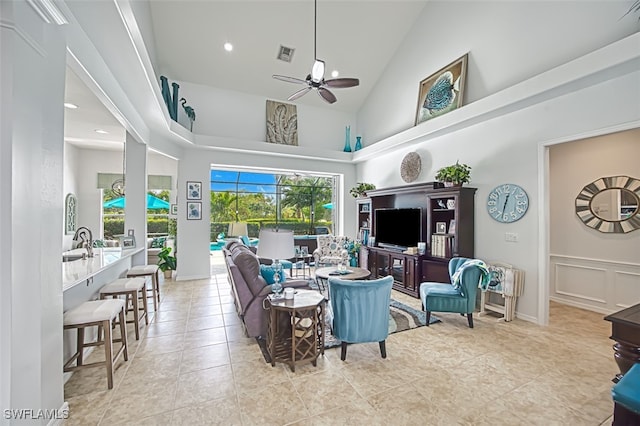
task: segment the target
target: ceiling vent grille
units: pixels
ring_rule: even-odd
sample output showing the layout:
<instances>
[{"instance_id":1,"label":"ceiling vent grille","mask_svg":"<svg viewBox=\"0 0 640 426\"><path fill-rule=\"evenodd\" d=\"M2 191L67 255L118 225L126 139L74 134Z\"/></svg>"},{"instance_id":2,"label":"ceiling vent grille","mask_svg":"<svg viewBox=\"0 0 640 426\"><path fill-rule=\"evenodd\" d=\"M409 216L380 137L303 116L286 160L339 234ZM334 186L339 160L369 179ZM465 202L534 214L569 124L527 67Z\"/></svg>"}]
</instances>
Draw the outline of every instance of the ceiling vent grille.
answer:
<instances>
[{"instance_id":1,"label":"ceiling vent grille","mask_svg":"<svg viewBox=\"0 0 640 426\"><path fill-rule=\"evenodd\" d=\"M292 59L295 49L281 45L278 52L277 59L290 63Z\"/></svg>"}]
</instances>

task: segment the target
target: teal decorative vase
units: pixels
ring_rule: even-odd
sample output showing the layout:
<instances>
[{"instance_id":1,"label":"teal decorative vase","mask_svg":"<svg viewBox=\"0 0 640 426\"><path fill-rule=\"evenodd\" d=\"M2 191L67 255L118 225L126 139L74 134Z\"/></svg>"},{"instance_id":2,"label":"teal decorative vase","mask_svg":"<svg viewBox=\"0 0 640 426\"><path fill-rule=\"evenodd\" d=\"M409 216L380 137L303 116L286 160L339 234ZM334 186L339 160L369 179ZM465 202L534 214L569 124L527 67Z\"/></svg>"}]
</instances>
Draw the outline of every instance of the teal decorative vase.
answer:
<instances>
[{"instance_id":1,"label":"teal decorative vase","mask_svg":"<svg viewBox=\"0 0 640 426\"><path fill-rule=\"evenodd\" d=\"M346 134L345 137L345 145L343 151L346 152L351 152L350 139L350 126L346 126L345 129Z\"/></svg>"},{"instance_id":2,"label":"teal decorative vase","mask_svg":"<svg viewBox=\"0 0 640 426\"><path fill-rule=\"evenodd\" d=\"M362 145L361 141L362 137L360 136L356 136L356 140L355 149L353 150L357 151L361 149L362 149Z\"/></svg>"},{"instance_id":3,"label":"teal decorative vase","mask_svg":"<svg viewBox=\"0 0 640 426\"><path fill-rule=\"evenodd\" d=\"M358 261L356 257L355 256L351 256L353 257L350 257L350 267L357 267L358 265Z\"/></svg>"}]
</instances>

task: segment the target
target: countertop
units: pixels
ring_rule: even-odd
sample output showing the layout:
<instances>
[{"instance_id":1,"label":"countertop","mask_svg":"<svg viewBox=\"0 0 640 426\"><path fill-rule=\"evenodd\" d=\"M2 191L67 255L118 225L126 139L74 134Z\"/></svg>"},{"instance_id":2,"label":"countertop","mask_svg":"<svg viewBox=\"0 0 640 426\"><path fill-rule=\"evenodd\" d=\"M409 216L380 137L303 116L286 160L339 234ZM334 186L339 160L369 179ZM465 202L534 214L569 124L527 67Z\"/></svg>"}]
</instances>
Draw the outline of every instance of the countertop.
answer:
<instances>
[{"instance_id":1,"label":"countertop","mask_svg":"<svg viewBox=\"0 0 640 426\"><path fill-rule=\"evenodd\" d=\"M128 249L122 249L119 247L109 247L105 248L94 248L94 257L66 262L62 263L63 292L81 283L83 283L88 279L107 269L118 262L144 250L144 247L139 247ZM86 253L86 249L81 248L68 251L63 253L63 255Z\"/></svg>"}]
</instances>

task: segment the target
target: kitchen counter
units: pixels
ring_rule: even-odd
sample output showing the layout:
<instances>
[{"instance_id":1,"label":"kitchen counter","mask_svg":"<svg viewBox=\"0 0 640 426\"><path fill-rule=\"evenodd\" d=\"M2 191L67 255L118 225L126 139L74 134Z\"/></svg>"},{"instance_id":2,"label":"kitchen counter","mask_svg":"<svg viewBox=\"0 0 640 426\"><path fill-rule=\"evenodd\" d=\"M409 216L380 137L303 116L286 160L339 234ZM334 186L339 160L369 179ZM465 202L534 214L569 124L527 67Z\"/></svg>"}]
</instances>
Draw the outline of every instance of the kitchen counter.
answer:
<instances>
[{"instance_id":1,"label":"kitchen counter","mask_svg":"<svg viewBox=\"0 0 640 426\"><path fill-rule=\"evenodd\" d=\"M62 266L63 282L63 291L66 291L80 284L85 282L101 272L106 270L132 256L143 251L145 247L139 247L128 249L122 249L119 247L107 247L105 248L94 248L94 257L64 262ZM81 255L87 251L82 248L68 251L63 253L63 255Z\"/></svg>"}]
</instances>

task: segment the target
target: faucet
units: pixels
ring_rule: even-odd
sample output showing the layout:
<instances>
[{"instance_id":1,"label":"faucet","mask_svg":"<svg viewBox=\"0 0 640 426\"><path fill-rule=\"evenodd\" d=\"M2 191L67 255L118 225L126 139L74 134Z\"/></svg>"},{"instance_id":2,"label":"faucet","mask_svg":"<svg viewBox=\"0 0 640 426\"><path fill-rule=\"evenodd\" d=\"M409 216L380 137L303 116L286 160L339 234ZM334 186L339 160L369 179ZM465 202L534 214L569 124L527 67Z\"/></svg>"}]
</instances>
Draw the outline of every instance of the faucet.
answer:
<instances>
[{"instance_id":1,"label":"faucet","mask_svg":"<svg viewBox=\"0 0 640 426\"><path fill-rule=\"evenodd\" d=\"M73 238L74 241L80 239L83 243L84 246L87 250L87 257L94 257L93 250L93 243L92 234L91 230L86 227L79 227L76 232Z\"/></svg>"}]
</instances>

